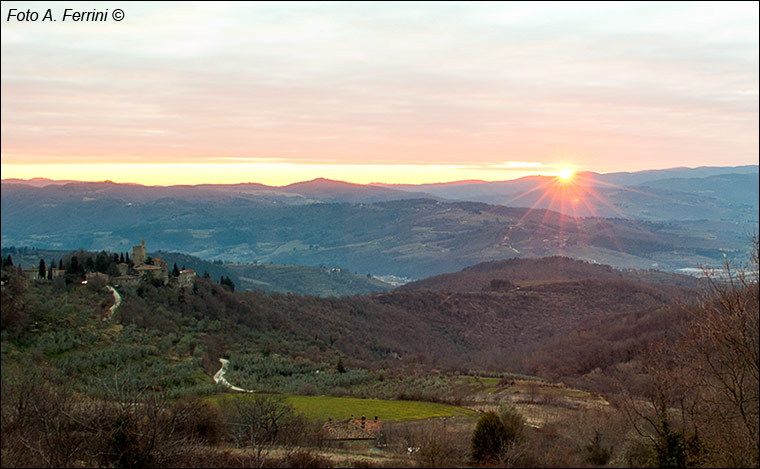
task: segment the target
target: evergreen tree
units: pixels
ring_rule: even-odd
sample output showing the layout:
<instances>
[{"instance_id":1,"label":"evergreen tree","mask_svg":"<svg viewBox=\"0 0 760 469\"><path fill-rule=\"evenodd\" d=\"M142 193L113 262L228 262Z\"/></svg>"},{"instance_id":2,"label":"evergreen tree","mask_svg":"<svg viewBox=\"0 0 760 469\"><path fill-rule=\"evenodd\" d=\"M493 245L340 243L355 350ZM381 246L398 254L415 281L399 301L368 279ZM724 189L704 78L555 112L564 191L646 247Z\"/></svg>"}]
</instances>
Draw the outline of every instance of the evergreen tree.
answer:
<instances>
[{"instance_id":1,"label":"evergreen tree","mask_svg":"<svg viewBox=\"0 0 760 469\"><path fill-rule=\"evenodd\" d=\"M10 253L7 257L7 259L4 259L2 265L3 268L7 267L11 267L13 266L13 262Z\"/></svg>"},{"instance_id":2,"label":"evergreen tree","mask_svg":"<svg viewBox=\"0 0 760 469\"><path fill-rule=\"evenodd\" d=\"M67 284L73 283L77 283L84 279L84 275L85 271L83 265L80 264L77 256L72 256L67 267L65 277Z\"/></svg>"},{"instance_id":3,"label":"evergreen tree","mask_svg":"<svg viewBox=\"0 0 760 469\"><path fill-rule=\"evenodd\" d=\"M499 417L495 412L487 412L480 417L473 433L471 444L472 456L475 461L497 461L504 448L507 437L504 426Z\"/></svg>"},{"instance_id":4,"label":"evergreen tree","mask_svg":"<svg viewBox=\"0 0 760 469\"><path fill-rule=\"evenodd\" d=\"M119 260L120 263L124 263L125 261L124 253L121 253Z\"/></svg>"},{"instance_id":5,"label":"evergreen tree","mask_svg":"<svg viewBox=\"0 0 760 469\"><path fill-rule=\"evenodd\" d=\"M41 279L45 279L47 275L46 276L47 272L46 264L44 260L45 259L40 259L40 261L38 271L38 277Z\"/></svg>"},{"instance_id":6,"label":"evergreen tree","mask_svg":"<svg viewBox=\"0 0 760 469\"><path fill-rule=\"evenodd\" d=\"M230 291L234 291L235 290L235 286L231 279L231 278L223 276L220 279L220 285L227 287Z\"/></svg>"},{"instance_id":7,"label":"evergreen tree","mask_svg":"<svg viewBox=\"0 0 760 469\"><path fill-rule=\"evenodd\" d=\"M180 272L176 263L174 263L172 274L173 277L179 277Z\"/></svg>"},{"instance_id":8,"label":"evergreen tree","mask_svg":"<svg viewBox=\"0 0 760 469\"><path fill-rule=\"evenodd\" d=\"M63 264L63 259L60 259L59 262L59 270L63 270L64 269Z\"/></svg>"},{"instance_id":9,"label":"evergreen tree","mask_svg":"<svg viewBox=\"0 0 760 469\"><path fill-rule=\"evenodd\" d=\"M108 268L113 262L113 258L106 251L102 251L97 254L95 261L95 271L100 272L107 272Z\"/></svg>"},{"instance_id":10,"label":"evergreen tree","mask_svg":"<svg viewBox=\"0 0 760 469\"><path fill-rule=\"evenodd\" d=\"M660 399L660 421L657 429L658 435L654 443L654 454L651 461L656 467L666 468L700 467L708 448L695 432L688 436L683 429L673 429L670 424L665 399L661 394Z\"/></svg>"}]
</instances>

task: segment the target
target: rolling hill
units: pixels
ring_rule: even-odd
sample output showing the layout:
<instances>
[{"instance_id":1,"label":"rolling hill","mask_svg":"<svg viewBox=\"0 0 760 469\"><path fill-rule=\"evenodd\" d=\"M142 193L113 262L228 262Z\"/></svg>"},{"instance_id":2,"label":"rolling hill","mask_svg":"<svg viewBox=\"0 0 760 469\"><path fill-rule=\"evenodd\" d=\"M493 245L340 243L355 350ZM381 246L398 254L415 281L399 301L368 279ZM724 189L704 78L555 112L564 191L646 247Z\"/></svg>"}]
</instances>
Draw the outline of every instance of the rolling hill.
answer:
<instances>
[{"instance_id":1,"label":"rolling hill","mask_svg":"<svg viewBox=\"0 0 760 469\"><path fill-rule=\"evenodd\" d=\"M700 281L692 276L671 274L655 270L618 270L606 265L598 265L564 257L554 257L536 259L511 259L481 263L464 269L459 272L439 275L409 283L400 287L401 290L432 290L463 293L468 292L493 291L507 291L513 289L555 283L569 283L594 279L608 281L624 280L630 282L653 283L691 288L699 288Z\"/></svg>"},{"instance_id":2,"label":"rolling hill","mask_svg":"<svg viewBox=\"0 0 760 469\"><path fill-rule=\"evenodd\" d=\"M365 186L321 179L279 187L250 184L155 187L107 182L48 184L7 181L2 182L2 245L70 250L75 249L125 251L144 237L153 249L190 254L202 259L232 262L339 267L362 275L419 278L455 271L482 261L559 255L624 268L653 268L673 271L722 262L725 257L744 257L748 236L758 228L757 166L733 168L698 168L610 174L580 173L575 177L588 185L558 186L556 180L539 176L500 182L464 181L457 183L414 186ZM454 201L442 199L474 199L482 202ZM248 276L254 284L263 280Z\"/></svg>"},{"instance_id":3,"label":"rolling hill","mask_svg":"<svg viewBox=\"0 0 760 469\"><path fill-rule=\"evenodd\" d=\"M391 285L374 278L361 275L343 269L320 266L307 266L272 264L234 263L210 262L185 254L160 251L152 254L165 260L170 266L176 263L180 267L192 268L200 275L207 271L212 278L217 279L224 275L231 278L238 290L251 290L321 296L321 297L366 294L391 290Z\"/></svg>"},{"instance_id":4,"label":"rolling hill","mask_svg":"<svg viewBox=\"0 0 760 469\"><path fill-rule=\"evenodd\" d=\"M213 334L228 347L237 350L243 343L245 350L291 356L308 355L312 361L334 360L336 355L345 357L347 365L394 368L415 363L436 368L488 368L530 373L543 369L555 378L563 373L558 364L570 359L563 349L551 349L550 344L576 342L578 331L585 331L589 346L601 351L587 356L582 348L575 350L574 368L566 377L580 377L599 366L610 367L633 358L647 342L671 334L684 318L682 311L674 306L695 295L695 288L665 284L664 279L676 277L662 272L660 278L630 280L622 277L625 273L603 266L585 266L592 270L607 271L607 278L554 281L557 262L574 261L551 258L539 262L532 260L514 260L517 270L533 272L536 281L518 288L465 292L436 291L405 288L383 293L326 298L258 292L230 292L205 279L198 279L191 296L170 289L144 286L135 294L125 291L119 321L142 328L176 329L173 323L190 314L201 322L219 321L221 327ZM617 331L618 339L607 339L596 344L588 334L591 326L599 335ZM614 354L600 353L606 347L617 350ZM636 326L618 330L624 323ZM488 264L473 269L489 269ZM584 266L578 264L576 271L581 272Z\"/></svg>"}]
</instances>

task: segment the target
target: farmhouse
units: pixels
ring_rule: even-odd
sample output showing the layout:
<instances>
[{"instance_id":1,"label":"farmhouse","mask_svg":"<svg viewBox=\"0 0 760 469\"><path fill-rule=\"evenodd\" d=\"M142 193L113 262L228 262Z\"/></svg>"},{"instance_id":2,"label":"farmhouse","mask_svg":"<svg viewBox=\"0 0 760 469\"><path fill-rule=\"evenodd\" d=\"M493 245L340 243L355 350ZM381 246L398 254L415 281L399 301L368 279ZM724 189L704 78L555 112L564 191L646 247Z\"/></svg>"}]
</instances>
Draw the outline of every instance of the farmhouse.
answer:
<instances>
[{"instance_id":1,"label":"farmhouse","mask_svg":"<svg viewBox=\"0 0 760 469\"><path fill-rule=\"evenodd\" d=\"M64 269L60 269L56 267L50 267L48 270L48 275L53 279L64 276L66 272Z\"/></svg>"},{"instance_id":2,"label":"farmhouse","mask_svg":"<svg viewBox=\"0 0 760 469\"><path fill-rule=\"evenodd\" d=\"M39 278L39 269L37 268L33 268L31 269L23 269L23 273L26 278L30 280L34 280Z\"/></svg>"},{"instance_id":3,"label":"farmhouse","mask_svg":"<svg viewBox=\"0 0 760 469\"><path fill-rule=\"evenodd\" d=\"M114 286L135 286L139 285L140 277L135 276L131 275L120 275L122 276L113 277L112 279Z\"/></svg>"},{"instance_id":4,"label":"farmhouse","mask_svg":"<svg viewBox=\"0 0 760 469\"><path fill-rule=\"evenodd\" d=\"M323 438L327 440L362 440L377 439L381 432L383 424L383 421L377 419L377 415L372 421L363 416L360 418L353 418L337 421L329 421L323 425L322 430Z\"/></svg>"},{"instance_id":5,"label":"farmhouse","mask_svg":"<svg viewBox=\"0 0 760 469\"><path fill-rule=\"evenodd\" d=\"M54 279L63 276L66 272L65 270L55 267L51 267L47 268L44 276L40 277L38 267L32 267L34 268L23 269L23 274L27 279L32 280L44 280L50 278Z\"/></svg>"},{"instance_id":6,"label":"farmhouse","mask_svg":"<svg viewBox=\"0 0 760 469\"><path fill-rule=\"evenodd\" d=\"M108 283L109 279L109 276L103 273L99 272L88 272L86 275L86 279L87 281L91 281L97 278L103 280L104 283Z\"/></svg>"},{"instance_id":7,"label":"farmhouse","mask_svg":"<svg viewBox=\"0 0 760 469\"><path fill-rule=\"evenodd\" d=\"M185 287L192 286L193 280L196 276L196 272L191 269L184 269L179 271L179 275L177 279L178 286Z\"/></svg>"},{"instance_id":8,"label":"farmhouse","mask_svg":"<svg viewBox=\"0 0 760 469\"><path fill-rule=\"evenodd\" d=\"M119 275L124 276L124 275L128 275L129 271L129 265L126 263L120 263L116 265Z\"/></svg>"},{"instance_id":9,"label":"farmhouse","mask_svg":"<svg viewBox=\"0 0 760 469\"><path fill-rule=\"evenodd\" d=\"M160 265L144 264L143 265L135 266L134 269L141 277L149 279L153 279L161 281L165 284L167 282L168 278L166 270Z\"/></svg>"}]
</instances>

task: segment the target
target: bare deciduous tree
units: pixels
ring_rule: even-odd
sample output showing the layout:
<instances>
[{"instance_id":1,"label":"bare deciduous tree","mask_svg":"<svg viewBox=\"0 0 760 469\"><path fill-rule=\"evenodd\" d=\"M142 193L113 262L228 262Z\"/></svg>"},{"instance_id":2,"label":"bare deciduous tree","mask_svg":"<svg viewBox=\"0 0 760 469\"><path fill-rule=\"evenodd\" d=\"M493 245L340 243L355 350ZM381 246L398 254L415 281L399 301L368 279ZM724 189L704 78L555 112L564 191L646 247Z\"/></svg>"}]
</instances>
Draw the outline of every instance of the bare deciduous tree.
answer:
<instances>
[{"instance_id":1,"label":"bare deciduous tree","mask_svg":"<svg viewBox=\"0 0 760 469\"><path fill-rule=\"evenodd\" d=\"M625 407L635 422L645 422L636 429L651 438L656 458L664 458L669 450L679 453L671 456L687 464L706 464L719 467L758 467L758 392L760 387L758 273L758 239L755 235L749 263L737 269L727 261L721 271L705 270L708 286L703 297L695 304L682 306L688 317L687 326L679 340L652 347L648 355L648 371L652 381L652 392L648 404L628 396Z\"/></svg>"},{"instance_id":2,"label":"bare deciduous tree","mask_svg":"<svg viewBox=\"0 0 760 469\"><path fill-rule=\"evenodd\" d=\"M270 450L281 436L286 433L290 426L297 422L293 407L287 403L284 396L269 394L257 394L255 395L234 395L220 401L221 408L229 423L231 435L236 445L242 448L251 448L254 452L254 457L258 465L263 465Z\"/></svg>"}]
</instances>

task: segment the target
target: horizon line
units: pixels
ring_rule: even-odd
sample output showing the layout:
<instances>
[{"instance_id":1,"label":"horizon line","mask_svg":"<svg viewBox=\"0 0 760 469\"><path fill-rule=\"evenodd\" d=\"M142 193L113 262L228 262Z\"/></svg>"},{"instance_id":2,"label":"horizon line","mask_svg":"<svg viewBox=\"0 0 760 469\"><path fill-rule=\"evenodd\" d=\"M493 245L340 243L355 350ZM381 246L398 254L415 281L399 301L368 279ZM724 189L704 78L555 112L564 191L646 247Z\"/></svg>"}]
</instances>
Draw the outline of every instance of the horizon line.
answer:
<instances>
[{"instance_id":1,"label":"horizon line","mask_svg":"<svg viewBox=\"0 0 760 469\"><path fill-rule=\"evenodd\" d=\"M249 180L243 180L219 182L183 182L155 183L137 182L133 180L116 180L109 178L92 177L88 178L52 178L43 176L21 177L1 177L0 182L9 182L30 183L48 181L52 184L83 183L107 183L133 185L148 187L170 187L187 186L191 187L208 185L229 186L249 184L254 184L274 188L280 188L298 184L313 182L321 180L331 182L364 186L418 186L438 184L491 183L513 181L529 177L556 177L560 171L538 171L534 172L519 170L511 171L520 174L515 177L491 179L473 178L438 180L434 182L384 182L380 181L358 182L352 181L347 178L343 179L323 176L309 177L281 184L275 184ZM607 172L575 169L575 174L597 174L601 175L616 174L628 174L667 170L713 168L723 168L760 167L757 163L744 165L682 166L625 171L611 171ZM359 167L365 165L353 165ZM177 164L168 164L173 166Z\"/></svg>"}]
</instances>

